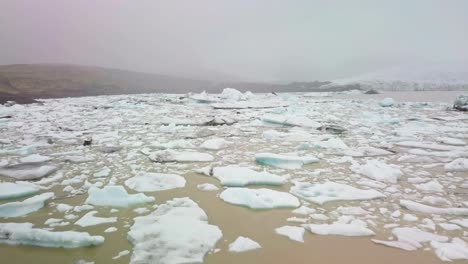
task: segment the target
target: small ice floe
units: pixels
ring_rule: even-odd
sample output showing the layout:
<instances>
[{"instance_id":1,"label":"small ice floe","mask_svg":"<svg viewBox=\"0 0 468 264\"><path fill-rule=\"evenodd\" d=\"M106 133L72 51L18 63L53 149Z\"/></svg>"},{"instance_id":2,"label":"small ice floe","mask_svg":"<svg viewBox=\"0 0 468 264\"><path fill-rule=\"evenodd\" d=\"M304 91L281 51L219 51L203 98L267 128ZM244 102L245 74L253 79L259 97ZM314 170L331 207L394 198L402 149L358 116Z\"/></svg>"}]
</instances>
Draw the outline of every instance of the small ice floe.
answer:
<instances>
[{"instance_id":1,"label":"small ice floe","mask_svg":"<svg viewBox=\"0 0 468 264\"><path fill-rule=\"evenodd\" d=\"M228 166L224 167L214 167L212 171L213 176L219 180L223 186L231 186L236 187L245 186L250 184L265 185L281 185L285 182L285 178L277 175L266 172L267 171L259 172L255 171L248 168L235 166Z\"/></svg>"},{"instance_id":2,"label":"small ice floe","mask_svg":"<svg viewBox=\"0 0 468 264\"><path fill-rule=\"evenodd\" d=\"M168 201L164 204L159 205L155 211L148 215L134 218L134 223L131 227L127 237L134 246L130 262L134 264L139 263L159 263L163 264L178 263L202 263L205 255L213 248L216 243L222 236L221 230L216 226L208 224L208 218L206 214L197 204L187 197L183 198L176 198Z\"/></svg>"},{"instance_id":3,"label":"small ice floe","mask_svg":"<svg viewBox=\"0 0 468 264\"><path fill-rule=\"evenodd\" d=\"M33 224L29 223L0 223L0 243L3 243L13 245L25 245L56 248L76 248L94 246L102 244L104 241L104 237L100 236L91 236L89 233L83 232L68 231L56 232L33 228Z\"/></svg>"},{"instance_id":4,"label":"small ice floe","mask_svg":"<svg viewBox=\"0 0 468 264\"><path fill-rule=\"evenodd\" d=\"M437 141L444 144L458 146L462 146L466 145L466 142L464 140L456 138L444 137L439 137L435 139L437 140Z\"/></svg>"},{"instance_id":5,"label":"small ice floe","mask_svg":"<svg viewBox=\"0 0 468 264\"><path fill-rule=\"evenodd\" d=\"M368 146L366 147L358 147L358 148L354 150L348 149L343 150L342 154L346 156L357 157L368 157L381 156L385 156L395 154L392 152L384 149Z\"/></svg>"},{"instance_id":6,"label":"small ice floe","mask_svg":"<svg viewBox=\"0 0 468 264\"><path fill-rule=\"evenodd\" d=\"M23 156L27 156L36 153L37 149L38 148L34 145L29 145L31 146L25 146L17 149L11 150L0 150L0 156L3 155L8 155Z\"/></svg>"},{"instance_id":7,"label":"small ice floe","mask_svg":"<svg viewBox=\"0 0 468 264\"><path fill-rule=\"evenodd\" d=\"M286 225L275 229L275 232L280 235L285 236L294 241L301 242L303 243L304 241L303 237L305 232L305 229L301 227L294 226L290 226Z\"/></svg>"},{"instance_id":8,"label":"small ice floe","mask_svg":"<svg viewBox=\"0 0 468 264\"><path fill-rule=\"evenodd\" d=\"M20 159L20 162L23 163L38 163L45 162L51 160L51 158L46 156L43 156L39 154L34 154L27 156Z\"/></svg>"},{"instance_id":9,"label":"small ice floe","mask_svg":"<svg viewBox=\"0 0 468 264\"><path fill-rule=\"evenodd\" d=\"M442 214L453 215L468 215L468 208L449 208L435 207L426 205L416 202L408 200L400 200L400 204L401 206L406 208L409 210L421 213L432 214L439 214L444 215Z\"/></svg>"},{"instance_id":10,"label":"small ice floe","mask_svg":"<svg viewBox=\"0 0 468 264\"><path fill-rule=\"evenodd\" d=\"M128 250L124 250L120 252L119 251L118 255L117 255L111 258L113 259L116 260L114 259L118 259L122 257L130 254L130 251Z\"/></svg>"},{"instance_id":11,"label":"small ice floe","mask_svg":"<svg viewBox=\"0 0 468 264\"><path fill-rule=\"evenodd\" d=\"M459 171L457 172L468 171L468 159L464 158L458 158L449 163L445 164L444 169L446 170L444 171L454 172Z\"/></svg>"},{"instance_id":12,"label":"small ice floe","mask_svg":"<svg viewBox=\"0 0 468 264\"><path fill-rule=\"evenodd\" d=\"M290 217L288 218L287 219L288 222L299 223L306 223L308 220L308 218L291 217Z\"/></svg>"},{"instance_id":13,"label":"small ice floe","mask_svg":"<svg viewBox=\"0 0 468 264\"><path fill-rule=\"evenodd\" d=\"M110 217L106 218L102 217L98 217L94 216L97 212L98 211L91 211L87 213L84 216L77 221L76 220L75 225L78 225L82 227L92 226L105 223L113 223L117 221L117 217Z\"/></svg>"},{"instance_id":14,"label":"small ice floe","mask_svg":"<svg viewBox=\"0 0 468 264\"><path fill-rule=\"evenodd\" d=\"M102 168L100 171L99 171L93 174L94 177L100 178L109 176L111 172L111 169L107 167Z\"/></svg>"},{"instance_id":15,"label":"small ice floe","mask_svg":"<svg viewBox=\"0 0 468 264\"><path fill-rule=\"evenodd\" d=\"M370 212L360 207L351 207L353 206L345 207L341 206L336 209L336 212L341 215L365 215L370 214Z\"/></svg>"},{"instance_id":16,"label":"small ice floe","mask_svg":"<svg viewBox=\"0 0 468 264\"><path fill-rule=\"evenodd\" d=\"M69 225L69 222L63 221L63 219L51 218L50 218L46 220L44 224L49 226L51 227L64 226Z\"/></svg>"},{"instance_id":17,"label":"small ice floe","mask_svg":"<svg viewBox=\"0 0 468 264\"><path fill-rule=\"evenodd\" d=\"M306 206L303 205L298 208L292 211L292 213L296 214L307 215L312 214L316 212L316 209L310 208Z\"/></svg>"},{"instance_id":18,"label":"small ice floe","mask_svg":"<svg viewBox=\"0 0 468 264\"><path fill-rule=\"evenodd\" d=\"M229 249L227 249L231 252L242 252L254 250L259 249L261 248L260 244L259 244L251 239L246 237L240 236L235 240L235 241L230 244L229 245Z\"/></svg>"},{"instance_id":19,"label":"small ice floe","mask_svg":"<svg viewBox=\"0 0 468 264\"><path fill-rule=\"evenodd\" d=\"M82 156L74 155L70 155L62 158L65 162L76 163L84 163L93 161L96 159L92 156Z\"/></svg>"},{"instance_id":20,"label":"small ice floe","mask_svg":"<svg viewBox=\"0 0 468 264\"><path fill-rule=\"evenodd\" d=\"M436 180L433 180L426 183L418 184L414 186L419 190L426 192L437 192L439 193L444 191L444 187Z\"/></svg>"},{"instance_id":21,"label":"small ice floe","mask_svg":"<svg viewBox=\"0 0 468 264\"><path fill-rule=\"evenodd\" d=\"M215 117L210 120L207 121L202 124L204 126L218 126L227 125L231 125L235 123L237 123L237 121L233 119L226 117Z\"/></svg>"},{"instance_id":22,"label":"small ice floe","mask_svg":"<svg viewBox=\"0 0 468 264\"><path fill-rule=\"evenodd\" d=\"M225 147L228 142L225 140L221 138L215 138L207 140L200 145L200 149L201 148L209 150L219 150Z\"/></svg>"},{"instance_id":23,"label":"small ice floe","mask_svg":"<svg viewBox=\"0 0 468 264\"><path fill-rule=\"evenodd\" d=\"M195 144L194 146L190 141L181 139L183 140L175 140L164 143L155 142L150 145L150 147L158 149L188 149L195 148Z\"/></svg>"},{"instance_id":24,"label":"small ice floe","mask_svg":"<svg viewBox=\"0 0 468 264\"><path fill-rule=\"evenodd\" d=\"M371 179L383 182L390 183L397 183L398 180L403 174L399 168L395 165L389 165L379 160L368 160L365 165L355 164L351 165L350 169L354 172L361 174Z\"/></svg>"},{"instance_id":25,"label":"small ice floe","mask_svg":"<svg viewBox=\"0 0 468 264\"><path fill-rule=\"evenodd\" d=\"M396 142L395 145L403 147L412 148L426 149L430 150L441 151L460 150L464 150L464 148L456 146L445 145L443 144L438 144L431 142L427 142L407 141L399 141L401 142Z\"/></svg>"},{"instance_id":26,"label":"small ice floe","mask_svg":"<svg viewBox=\"0 0 468 264\"><path fill-rule=\"evenodd\" d=\"M185 186L186 182L185 178L175 174L151 173L142 173L138 175L128 179L125 181L125 185L129 187L129 188L138 192L152 192L159 191L168 190L176 188L181 188Z\"/></svg>"},{"instance_id":27,"label":"small ice floe","mask_svg":"<svg viewBox=\"0 0 468 264\"><path fill-rule=\"evenodd\" d=\"M347 149L349 148L342 140L338 138L333 137L331 138L325 139L320 141L316 141L312 142L312 143L315 148L334 149Z\"/></svg>"},{"instance_id":28,"label":"small ice floe","mask_svg":"<svg viewBox=\"0 0 468 264\"><path fill-rule=\"evenodd\" d=\"M153 161L162 163L167 162L206 162L211 161L215 158L212 155L205 153L186 151L185 152L169 150L159 151L153 152L149 154L149 159Z\"/></svg>"},{"instance_id":29,"label":"small ice floe","mask_svg":"<svg viewBox=\"0 0 468 264\"><path fill-rule=\"evenodd\" d=\"M372 236L376 234L373 231L367 228L360 225L350 224L334 223L332 224L304 224L303 227L312 233L319 235L331 235L352 236Z\"/></svg>"},{"instance_id":30,"label":"small ice floe","mask_svg":"<svg viewBox=\"0 0 468 264\"><path fill-rule=\"evenodd\" d=\"M435 163L436 161L436 160L430 157L425 156L411 155L404 155L398 158L399 163L400 162L407 163Z\"/></svg>"},{"instance_id":31,"label":"small ice floe","mask_svg":"<svg viewBox=\"0 0 468 264\"><path fill-rule=\"evenodd\" d=\"M466 218L462 219L453 219L449 221L452 223L454 223L463 227L468 228L468 219Z\"/></svg>"},{"instance_id":32,"label":"small ice floe","mask_svg":"<svg viewBox=\"0 0 468 264\"><path fill-rule=\"evenodd\" d=\"M186 138L190 139L201 138L208 137L216 134L215 131L205 128L204 128L197 130L197 131L186 136Z\"/></svg>"},{"instance_id":33,"label":"small ice floe","mask_svg":"<svg viewBox=\"0 0 468 264\"><path fill-rule=\"evenodd\" d=\"M128 194L124 187L120 185L114 186L106 186L101 189L95 187L91 187L88 191L88 197L85 203L100 206L105 206L126 207L139 204L156 201L154 197L147 196L142 193L134 194Z\"/></svg>"},{"instance_id":34,"label":"small ice floe","mask_svg":"<svg viewBox=\"0 0 468 264\"><path fill-rule=\"evenodd\" d=\"M103 231L106 233L110 233L114 232L118 230L116 227L110 227L105 230Z\"/></svg>"},{"instance_id":35,"label":"small ice floe","mask_svg":"<svg viewBox=\"0 0 468 264\"><path fill-rule=\"evenodd\" d=\"M269 153L256 153L255 158L256 162L263 165L267 165L280 168L289 169L300 169L304 165L319 162L319 159L313 156L306 156L300 157L298 156L284 155Z\"/></svg>"},{"instance_id":36,"label":"small ice floe","mask_svg":"<svg viewBox=\"0 0 468 264\"><path fill-rule=\"evenodd\" d=\"M367 200L371 199L382 198L386 196L375 190L365 190L356 188L349 185L332 182L327 182L320 184L315 184L299 182L294 182L295 185L291 187L290 192L295 195L314 203L321 204L332 201L349 200Z\"/></svg>"},{"instance_id":37,"label":"small ice floe","mask_svg":"<svg viewBox=\"0 0 468 264\"><path fill-rule=\"evenodd\" d=\"M461 111L468 111L468 95L459 95L455 100L453 106L454 109Z\"/></svg>"},{"instance_id":38,"label":"small ice floe","mask_svg":"<svg viewBox=\"0 0 468 264\"><path fill-rule=\"evenodd\" d=\"M0 206L0 217L5 218L17 217L26 215L36 211L40 209L45 205L45 201L54 197L54 193L50 192L37 195L20 202L14 202L2 204Z\"/></svg>"},{"instance_id":39,"label":"small ice floe","mask_svg":"<svg viewBox=\"0 0 468 264\"><path fill-rule=\"evenodd\" d=\"M431 245L435 250L436 255L442 260L445 261L459 260L468 259L468 244L464 240L454 237L451 242L446 242L446 243L435 241L431 241Z\"/></svg>"},{"instance_id":40,"label":"small ice floe","mask_svg":"<svg viewBox=\"0 0 468 264\"><path fill-rule=\"evenodd\" d=\"M39 192L39 188L33 184L22 183L0 182L0 200L3 199L11 199L30 195L35 194Z\"/></svg>"},{"instance_id":41,"label":"small ice floe","mask_svg":"<svg viewBox=\"0 0 468 264\"><path fill-rule=\"evenodd\" d=\"M394 103L395 103L393 98L385 98L379 102L379 105L382 107L390 107L394 105Z\"/></svg>"},{"instance_id":42,"label":"small ice floe","mask_svg":"<svg viewBox=\"0 0 468 264\"><path fill-rule=\"evenodd\" d=\"M321 127L321 124L308 118L309 117L301 116L286 115L266 114L268 115L264 115L261 119L263 122L281 125L294 126L306 127L313 128L317 128Z\"/></svg>"},{"instance_id":43,"label":"small ice floe","mask_svg":"<svg viewBox=\"0 0 468 264\"><path fill-rule=\"evenodd\" d=\"M199 184L197 185L197 189L201 190L202 191L215 191L219 190L219 188L212 184L208 183L203 183L205 184Z\"/></svg>"},{"instance_id":44,"label":"small ice floe","mask_svg":"<svg viewBox=\"0 0 468 264\"><path fill-rule=\"evenodd\" d=\"M415 227L397 227L392 230L392 234L396 236L399 243L382 243L383 241L379 241L380 243L385 245L390 246L401 248L407 250L415 250L424 246L420 243L426 242L430 242L434 241L439 242L444 242L448 241L448 237L435 234L421 230Z\"/></svg>"},{"instance_id":45,"label":"small ice floe","mask_svg":"<svg viewBox=\"0 0 468 264\"><path fill-rule=\"evenodd\" d=\"M228 188L221 193L219 197L224 201L232 204L244 206L253 209L261 209L284 208L294 208L299 206L300 204L299 200L294 196L288 193L276 191L268 189L263 188L259 189L237 188Z\"/></svg>"},{"instance_id":46,"label":"small ice floe","mask_svg":"<svg viewBox=\"0 0 468 264\"><path fill-rule=\"evenodd\" d=\"M438 225L443 229L448 231L459 230L462 228L459 225L447 223L439 223Z\"/></svg>"},{"instance_id":47,"label":"small ice floe","mask_svg":"<svg viewBox=\"0 0 468 264\"><path fill-rule=\"evenodd\" d=\"M3 176L13 178L17 180L30 180L39 179L49 175L53 173L58 170L58 167L54 165L46 163L21 163L19 164L11 165L0 168L0 175Z\"/></svg>"}]
</instances>

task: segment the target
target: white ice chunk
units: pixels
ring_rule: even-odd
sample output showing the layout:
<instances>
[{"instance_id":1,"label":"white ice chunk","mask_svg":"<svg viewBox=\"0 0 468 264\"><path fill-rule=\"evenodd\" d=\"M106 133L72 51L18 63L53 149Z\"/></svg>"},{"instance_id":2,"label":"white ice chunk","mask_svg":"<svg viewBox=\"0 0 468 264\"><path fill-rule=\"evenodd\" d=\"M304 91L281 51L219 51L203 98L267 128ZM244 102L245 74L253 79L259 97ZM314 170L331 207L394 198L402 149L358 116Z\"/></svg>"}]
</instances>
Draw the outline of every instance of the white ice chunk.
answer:
<instances>
[{"instance_id":1,"label":"white ice chunk","mask_svg":"<svg viewBox=\"0 0 468 264\"><path fill-rule=\"evenodd\" d=\"M375 190L365 190L356 188L349 185L331 182L327 182L320 184L313 184L309 183L295 182L293 187L291 187L290 192L306 200L319 204L323 204L327 202L333 201L348 200L365 200L381 198L386 196Z\"/></svg>"},{"instance_id":2,"label":"white ice chunk","mask_svg":"<svg viewBox=\"0 0 468 264\"><path fill-rule=\"evenodd\" d=\"M202 263L205 254L213 248L216 243L222 236L221 230L216 226L208 224L208 219L206 213L194 202L191 199L187 198L176 198L158 206L156 210L150 214L145 216L136 217L133 225L128 233L128 238L134 246L130 262L134 264L139 263L158 263L162 264L183 263Z\"/></svg>"},{"instance_id":3,"label":"white ice chunk","mask_svg":"<svg viewBox=\"0 0 468 264\"><path fill-rule=\"evenodd\" d=\"M104 241L104 237L100 236L92 236L85 232L66 231L58 232L53 232L41 229L32 228L33 224L29 223L0 223L0 243L3 243L13 245L26 245L57 248L74 248L94 246L102 244Z\"/></svg>"},{"instance_id":4,"label":"white ice chunk","mask_svg":"<svg viewBox=\"0 0 468 264\"><path fill-rule=\"evenodd\" d=\"M435 241L431 241L431 245L435 250L436 255L442 260L445 261L468 259L468 244L463 240L459 238L453 238L451 243L443 243Z\"/></svg>"},{"instance_id":5,"label":"white ice chunk","mask_svg":"<svg viewBox=\"0 0 468 264\"><path fill-rule=\"evenodd\" d=\"M468 208L447 208L435 207L426 205L412 201L408 200L400 200L400 205L410 210L421 213L432 214L438 214L459 215L468 215Z\"/></svg>"},{"instance_id":6,"label":"white ice chunk","mask_svg":"<svg viewBox=\"0 0 468 264\"><path fill-rule=\"evenodd\" d=\"M181 188L185 186L186 182L185 178L175 174L151 173L143 173L128 179L125 181L125 185L134 190L138 192L152 192L159 191L168 190L176 188Z\"/></svg>"},{"instance_id":7,"label":"white ice chunk","mask_svg":"<svg viewBox=\"0 0 468 264\"><path fill-rule=\"evenodd\" d=\"M444 187L436 180L434 180L429 182L415 185L415 187L419 190L426 192L442 192L444 191Z\"/></svg>"},{"instance_id":8,"label":"white ice chunk","mask_svg":"<svg viewBox=\"0 0 468 264\"><path fill-rule=\"evenodd\" d=\"M98 177L98 178L102 177L106 177L110 175L111 169L107 167L104 167L104 168L97 172L93 174L94 177Z\"/></svg>"},{"instance_id":9,"label":"white ice chunk","mask_svg":"<svg viewBox=\"0 0 468 264\"><path fill-rule=\"evenodd\" d=\"M468 159L464 158L458 158L449 163L445 164L444 168L445 168L446 171L468 171Z\"/></svg>"},{"instance_id":10,"label":"white ice chunk","mask_svg":"<svg viewBox=\"0 0 468 264\"><path fill-rule=\"evenodd\" d=\"M90 211L77 221L76 220L75 225L78 225L82 227L92 226L105 223L113 223L117 221L117 217L110 217L106 218L102 217L97 217L93 216L98 212L96 211Z\"/></svg>"},{"instance_id":11,"label":"white ice chunk","mask_svg":"<svg viewBox=\"0 0 468 264\"><path fill-rule=\"evenodd\" d=\"M245 186L251 184L279 185L281 185L285 182L285 178L277 175L266 172L267 171L259 172L255 171L248 168L235 166L228 166L224 167L217 167L213 168L213 176L220 180L221 184L225 186L236 186L234 187Z\"/></svg>"},{"instance_id":12,"label":"white ice chunk","mask_svg":"<svg viewBox=\"0 0 468 264\"><path fill-rule=\"evenodd\" d=\"M307 215L315 213L316 211L315 209L311 208L308 207L303 205L303 206L300 207L292 211L292 213L304 215Z\"/></svg>"},{"instance_id":13,"label":"white ice chunk","mask_svg":"<svg viewBox=\"0 0 468 264\"><path fill-rule=\"evenodd\" d=\"M29 180L38 179L46 176L51 174L56 171L57 171L58 167L57 166L44 163L22 163L20 164L12 165L0 168L0 175L12 178L19 180Z\"/></svg>"},{"instance_id":14,"label":"white ice chunk","mask_svg":"<svg viewBox=\"0 0 468 264\"><path fill-rule=\"evenodd\" d=\"M285 236L292 240L304 243L303 235L304 237L305 230L304 228L295 226L290 226L286 225L288 226L283 226L275 229L275 231L277 234Z\"/></svg>"},{"instance_id":15,"label":"white ice chunk","mask_svg":"<svg viewBox=\"0 0 468 264\"><path fill-rule=\"evenodd\" d=\"M280 208L297 207L301 204L298 199L289 193L281 192L263 188L259 189L237 188L229 188L220 193L220 198L226 202L233 204L240 205L248 207L252 209L265 209Z\"/></svg>"},{"instance_id":16,"label":"white ice chunk","mask_svg":"<svg viewBox=\"0 0 468 264\"><path fill-rule=\"evenodd\" d=\"M53 198L55 193L49 192L45 193L31 197L21 202L14 202L2 204L0 206L0 217L4 218L17 217L26 215L36 211L40 209L44 206L46 200Z\"/></svg>"},{"instance_id":17,"label":"white ice chunk","mask_svg":"<svg viewBox=\"0 0 468 264\"><path fill-rule=\"evenodd\" d=\"M1 182L0 185L0 199L9 199L16 198L24 196L27 196L39 192L39 188L36 186L32 184L21 183Z\"/></svg>"},{"instance_id":18,"label":"white ice chunk","mask_svg":"<svg viewBox=\"0 0 468 264\"><path fill-rule=\"evenodd\" d=\"M392 230L393 235L397 236L398 241L402 242L407 243L417 248L422 247L421 243L424 242L436 241L439 242L444 242L449 241L447 237L423 231L415 227L397 227Z\"/></svg>"},{"instance_id":19,"label":"white ice chunk","mask_svg":"<svg viewBox=\"0 0 468 264\"><path fill-rule=\"evenodd\" d=\"M101 189L95 187L91 187L88 191L88 197L85 203L100 206L105 206L126 207L130 206L155 201L154 197L150 197L145 195L141 193L129 195L124 187L120 185L116 186L106 186Z\"/></svg>"},{"instance_id":20,"label":"white ice chunk","mask_svg":"<svg viewBox=\"0 0 468 264\"><path fill-rule=\"evenodd\" d=\"M211 150L219 150L225 147L228 142L225 140L221 138L215 138L207 140L200 145L200 148Z\"/></svg>"},{"instance_id":21,"label":"white ice chunk","mask_svg":"<svg viewBox=\"0 0 468 264\"><path fill-rule=\"evenodd\" d=\"M249 238L241 236L239 236L233 243L229 244L229 251L232 252L242 252L249 251L261 248L261 246L255 241Z\"/></svg>"},{"instance_id":22,"label":"white ice chunk","mask_svg":"<svg viewBox=\"0 0 468 264\"><path fill-rule=\"evenodd\" d=\"M350 167L352 171L363 175L367 177L378 181L390 183L397 183L398 180L403 174L399 168L394 165L389 165L381 161L377 160L368 160L365 165L354 164Z\"/></svg>"},{"instance_id":23,"label":"white ice chunk","mask_svg":"<svg viewBox=\"0 0 468 264\"><path fill-rule=\"evenodd\" d=\"M321 124L308 118L304 116L282 115L271 114L267 114L260 119L264 122L282 125L297 126L315 128L317 128L321 126Z\"/></svg>"},{"instance_id":24,"label":"white ice chunk","mask_svg":"<svg viewBox=\"0 0 468 264\"><path fill-rule=\"evenodd\" d=\"M203 183L205 184L199 184L197 185L197 189L201 190L202 191L215 191L219 190L219 188L212 184L208 183Z\"/></svg>"},{"instance_id":25,"label":"white ice chunk","mask_svg":"<svg viewBox=\"0 0 468 264\"><path fill-rule=\"evenodd\" d=\"M157 151L149 154L149 159L155 162L204 162L211 161L215 158L211 155L206 153L187 151L184 151L162 150L164 151Z\"/></svg>"},{"instance_id":26,"label":"white ice chunk","mask_svg":"<svg viewBox=\"0 0 468 264\"><path fill-rule=\"evenodd\" d=\"M313 156L305 156L303 157L287 155L282 155L270 153L257 153L255 157L256 162L263 165L267 165L280 168L289 169L300 169L304 165L319 162L319 159Z\"/></svg>"},{"instance_id":27,"label":"white ice chunk","mask_svg":"<svg viewBox=\"0 0 468 264\"><path fill-rule=\"evenodd\" d=\"M37 163L49 161L52 158L45 156L43 156L39 154L33 154L26 157L21 158L20 161L22 163Z\"/></svg>"},{"instance_id":28,"label":"white ice chunk","mask_svg":"<svg viewBox=\"0 0 468 264\"><path fill-rule=\"evenodd\" d=\"M360 225L348 224L334 223L332 224L307 224L303 225L306 229L315 234L322 235L331 235L352 236L373 236L375 233L371 230L365 227L359 226Z\"/></svg>"}]
</instances>

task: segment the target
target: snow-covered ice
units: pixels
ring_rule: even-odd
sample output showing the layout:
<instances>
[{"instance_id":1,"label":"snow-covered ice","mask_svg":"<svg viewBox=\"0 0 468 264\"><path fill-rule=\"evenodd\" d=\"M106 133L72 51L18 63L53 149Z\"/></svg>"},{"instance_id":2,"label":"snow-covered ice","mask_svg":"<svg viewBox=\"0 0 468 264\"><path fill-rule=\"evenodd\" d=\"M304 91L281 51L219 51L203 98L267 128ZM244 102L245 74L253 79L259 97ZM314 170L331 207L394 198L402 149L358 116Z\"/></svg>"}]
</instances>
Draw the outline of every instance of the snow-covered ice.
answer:
<instances>
[{"instance_id":1,"label":"snow-covered ice","mask_svg":"<svg viewBox=\"0 0 468 264\"><path fill-rule=\"evenodd\" d=\"M263 165L267 165L280 168L291 169L300 169L304 165L319 162L319 159L313 156L303 156L303 157L288 155L284 155L269 153L256 153L255 158L256 162Z\"/></svg>"},{"instance_id":2,"label":"snow-covered ice","mask_svg":"<svg viewBox=\"0 0 468 264\"><path fill-rule=\"evenodd\" d=\"M77 221L76 220L75 225L78 225L82 227L92 226L105 223L113 223L117 221L117 217L99 217L93 216L99 212L97 211L90 211Z\"/></svg>"},{"instance_id":3,"label":"snow-covered ice","mask_svg":"<svg viewBox=\"0 0 468 264\"><path fill-rule=\"evenodd\" d=\"M357 225L351 224L345 224L336 223L332 224L304 224L303 226L309 231L315 234L320 235L331 235L352 236L371 236L375 234L372 230L368 229L368 228Z\"/></svg>"},{"instance_id":4,"label":"snow-covered ice","mask_svg":"<svg viewBox=\"0 0 468 264\"><path fill-rule=\"evenodd\" d=\"M126 180L125 185L129 187L129 188L138 192L153 192L173 189L176 188L181 188L185 186L186 182L185 178L175 174L151 173L142 173L138 175Z\"/></svg>"},{"instance_id":5,"label":"snow-covered ice","mask_svg":"<svg viewBox=\"0 0 468 264\"><path fill-rule=\"evenodd\" d=\"M254 250L259 249L261 248L260 244L247 237L239 236L235 241L230 244L229 245L229 251L232 252L242 252Z\"/></svg>"},{"instance_id":6,"label":"snow-covered ice","mask_svg":"<svg viewBox=\"0 0 468 264\"><path fill-rule=\"evenodd\" d=\"M54 197L54 192L43 193L32 197L27 199L20 202L15 202L5 203L0 205L0 218L7 218L23 216L29 214L38 210L44 207L46 201Z\"/></svg>"},{"instance_id":7,"label":"snow-covered ice","mask_svg":"<svg viewBox=\"0 0 468 264\"><path fill-rule=\"evenodd\" d=\"M229 188L220 193L220 198L226 202L237 205L245 206L252 209L261 209L284 208L293 208L297 207L301 204L298 199L289 193L281 192L263 188L259 189L239 188Z\"/></svg>"},{"instance_id":8,"label":"snow-covered ice","mask_svg":"<svg viewBox=\"0 0 468 264\"><path fill-rule=\"evenodd\" d=\"M221 184L225 186L239 187L253 184L260 185L282 185L286 180L284 177L266 172L267 171L258 172L248 168L235 166L227 166L225 167L214 167L212 171L213 176L219 180L220 180Z\"/></svg>"},{"instance_id":9,"label":"snow-covered ice","mask_svg":"<svg viewBox=\"0 0 468 264\"><path fill-rule=\"evenodd\" d=\"M148 196L141 193L133 194L128 194L128 193L123 186L106 186L101 189L95 187L91 187L88 191L88 197L85 203L100 206L126 207L155 201L154 197Z\"/></svg>"},{"instance_id":10,"label":"snow-covered ice","mask_svg":"<svg viewBox=\"0 0 468 264\"><path fill-rule=\"evenodd\" d=\"M303 227L291 226L281 226L283 227L276 228L275 231L277 234L285 236L292 240L300 242L304 242L303 235L304 237L305 230Z\"/></svg>"},{"instance_id":11,"label":"snow-covered ice","mask_svg":"<svg viewBox=\"0 0 468 264\"><path fill-rule=\"evenodd\" d=\"M0 182L0 200L3 199L11 199L30 195L35 194L39 192L39 188L36 186L32 184L18 183L4 182Z\"/></svg>"}]
</instances>

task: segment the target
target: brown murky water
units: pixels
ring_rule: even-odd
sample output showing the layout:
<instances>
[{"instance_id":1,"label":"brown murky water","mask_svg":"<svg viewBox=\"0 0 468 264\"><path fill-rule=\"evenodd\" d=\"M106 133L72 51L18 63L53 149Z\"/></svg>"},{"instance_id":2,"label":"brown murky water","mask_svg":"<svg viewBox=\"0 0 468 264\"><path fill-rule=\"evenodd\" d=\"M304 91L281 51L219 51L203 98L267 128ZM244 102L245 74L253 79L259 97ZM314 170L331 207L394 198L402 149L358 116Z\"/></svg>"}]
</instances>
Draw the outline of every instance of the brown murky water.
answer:
<instances>
[{"instance_id":1,"label":"brown murky water","mask_svg":"<svg viewBox=\"0 0 468 264\"><path fill-rule=\"evenodd\" d=\"M358 263L363 264L386 263L441 263L434 253L422 251L410 252L386 247L372 243L369 238L356 238L333 236L320 236L311 234L306 231L303 243L292 241L285 237L277 235L274 231L275 228L288 224L287 218L293 216L290 209L258 210L251 210L247 208L227 204L217 197L218 192L204 192L197 189L195 185L208 182L216 184L217 180L195 174L187 174L187 186L183 189L158 192L155 196L158 204L163 203L171 198L189 196L208 214L210 223L218 226L223 232L223 237L216 245L221 251L208 254L205 259L205 263L213 264L222 263L226 264L233 263L259 264L264 263ZM0 257L1 263L34 263L38 264L61 263L70 263L82 259L98 263L129 263L130 254L115 260L111 258L124 250L132 250L132 245L125 239L128 228L136 214L132 208L120 209L116 216L120 219L117 223L100 225L84 228L73 226L76 231L86 231L94 235L104 235L105 243L98 247L75 249L55 249L25 246L16 246L0 245ZM254 238L262 247L262 249L249 252L237 253L231 253L227 251L229 244L240 235ZM24 217L22 221L42 224L50 216L46 207L30 216ZM82 205L88 195L79 195L74 197L57 201L73 205ZM111 233L103 233L110 226L118 227L118 231ZM103 217L110 216L109 211L100 209L99 216ZM290 186L283 186L272 189L287 191ZM56 227L57 231L71 229L67 227Z\"/></svg>"}]
</instances>

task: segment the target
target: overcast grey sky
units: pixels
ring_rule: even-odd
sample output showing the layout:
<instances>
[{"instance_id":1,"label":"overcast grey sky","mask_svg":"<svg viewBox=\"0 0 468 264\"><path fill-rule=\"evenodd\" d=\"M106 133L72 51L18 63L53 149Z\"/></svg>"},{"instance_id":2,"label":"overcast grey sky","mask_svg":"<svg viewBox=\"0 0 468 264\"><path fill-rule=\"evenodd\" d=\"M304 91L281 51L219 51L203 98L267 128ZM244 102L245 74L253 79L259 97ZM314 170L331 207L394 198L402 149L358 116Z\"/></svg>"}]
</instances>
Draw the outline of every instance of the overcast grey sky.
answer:
<instances>
[{"instance_id":1,"label":"overcast grey sky","mask_svg":"<svg viewBox=\"0 0 468 264\"><path fill-rule=\"evenodd\" d=\"M306 80L343 78L373 70L412 62L429 63L460 61L468 61L468 0L405 0L371 1L255 0L179 0L158 1L154 0L123 1L119 0L0 0L0 64L31 63L66 63L92 65L148 72L190 76L205 78L233 78L249 80Z\"/></svg>"}]
</instances>

